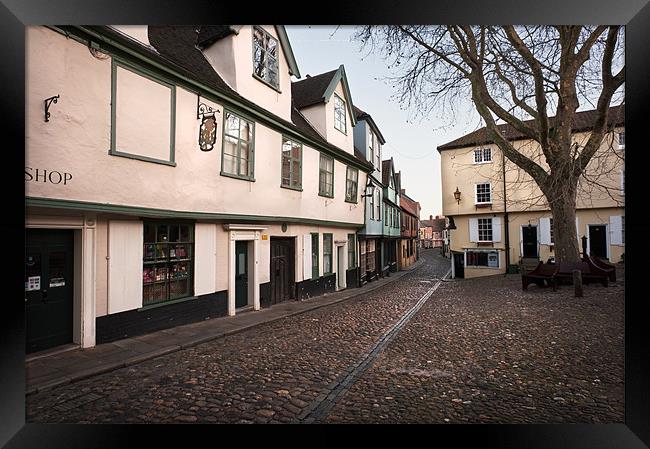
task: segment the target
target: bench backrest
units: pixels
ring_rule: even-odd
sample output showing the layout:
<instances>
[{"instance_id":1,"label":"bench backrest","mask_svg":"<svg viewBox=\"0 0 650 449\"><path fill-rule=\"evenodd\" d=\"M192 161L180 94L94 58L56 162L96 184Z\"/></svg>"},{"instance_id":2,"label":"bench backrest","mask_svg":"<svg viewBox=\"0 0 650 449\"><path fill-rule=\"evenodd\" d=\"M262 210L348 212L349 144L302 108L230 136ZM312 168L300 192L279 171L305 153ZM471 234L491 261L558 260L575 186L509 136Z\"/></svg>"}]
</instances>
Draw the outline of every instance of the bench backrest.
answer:
<instances>
[{"instance_id":1,"label":"bench backrest","mask_svg":"<svg viewBox=\"0 0 650 449\"><path fill-rule=\"evenodd\" d=\"M584 262L560 262L558 272L561 273L571 273L575 270L580 270L584 274L591 274L591 269L588 263Z\"/></svg>"}]
</instances>

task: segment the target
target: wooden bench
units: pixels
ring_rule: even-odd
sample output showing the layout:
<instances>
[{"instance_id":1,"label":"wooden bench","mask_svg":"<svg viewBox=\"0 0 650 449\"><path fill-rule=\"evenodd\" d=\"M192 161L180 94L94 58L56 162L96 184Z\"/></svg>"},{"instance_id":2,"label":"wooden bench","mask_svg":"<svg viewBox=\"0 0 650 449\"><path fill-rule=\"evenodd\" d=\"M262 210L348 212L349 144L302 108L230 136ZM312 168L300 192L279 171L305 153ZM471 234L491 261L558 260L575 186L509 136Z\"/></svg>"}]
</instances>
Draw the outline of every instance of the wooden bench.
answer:
<instances>
[{"instance_id":1,"label":"wooden bench","mask_svg":"<svg viewBox=\"0 0 650 449\"><path fill-rule=\"evenodd\" d=\"M540 261L538 265L533 270L528 273L522 274L522 289L526 290L529 284L534 283L540 287L552 286L554 291L556 288L556 282L555 275L559 266L552 264L546 264Z\"/></svg>"},{"instance_id":2,"label":"wooden bench","mask_svg":"<svg viewBox=\"0 0 650 449\"><path fill-rule=\"evenodd\" d=\"M558 284L562 281L569 281L569 283L573 283L573 271L578 269L581 273L583 282L586 284L596 280L606 287L608 286L609 273L590 262L583 262L562 262L558 264L558 269L554 275L555 280Z\"/></svg>"},{"instance_id":3,"label":"wooden bench","mask_svg":"<svg viewBox=\"0 0 650 449\"><path fill-rule=\"evenodd\" d=\"M614 265L604 261L596 256L591 255L584 258L583 257L583 261L593 263L597 267L607 272L609 277L609 281L616 282L616 268Z\"/></svg>"}]
</instances>

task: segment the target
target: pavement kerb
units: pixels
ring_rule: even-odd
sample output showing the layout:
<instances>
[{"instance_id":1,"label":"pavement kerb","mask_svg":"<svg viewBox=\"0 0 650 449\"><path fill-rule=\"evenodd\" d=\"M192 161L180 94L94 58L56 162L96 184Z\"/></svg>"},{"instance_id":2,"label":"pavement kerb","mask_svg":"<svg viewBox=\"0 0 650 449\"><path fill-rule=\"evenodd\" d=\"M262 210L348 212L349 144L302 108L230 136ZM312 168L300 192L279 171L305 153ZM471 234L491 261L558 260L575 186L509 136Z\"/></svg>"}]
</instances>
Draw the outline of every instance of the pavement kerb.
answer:
<instances>
[{"instance_id":1,"label":"pavement kerb","mask_svg":"<svg viewBox=\"0 0 650 449\"><path fill-rule=\"evenodd\" d=\"M421 257L416 263L405 269L390 275L387 280L378 285L368 287L362 290L358 289L351 290L351 294L343 296L329 302L314 304L303 309L291 312L281 316L217 333L211 336L198 338L179 345L168 346L149 352L130 357L119 362L110 363L103 366L82 371L77 374L68 375L60 379L33 385L26 390L26 395L29 395L51 389L61 385L67 384L118 369L133 365L164 355L214 340L239 333L261 325L273 322L339 303L373 291L379 288L391 283L407 274L411 273L421 266L424 261Z\"/></svg>"}]
</instances>

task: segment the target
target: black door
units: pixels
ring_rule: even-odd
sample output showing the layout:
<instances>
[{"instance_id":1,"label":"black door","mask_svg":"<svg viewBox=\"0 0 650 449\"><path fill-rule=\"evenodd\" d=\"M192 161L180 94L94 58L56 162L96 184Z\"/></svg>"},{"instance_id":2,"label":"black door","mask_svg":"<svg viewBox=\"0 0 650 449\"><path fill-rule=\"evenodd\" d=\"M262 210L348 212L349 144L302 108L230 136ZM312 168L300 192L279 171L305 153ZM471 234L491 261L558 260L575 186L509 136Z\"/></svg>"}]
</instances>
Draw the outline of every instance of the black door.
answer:
<instances>
[{"instance_id":1,"label":"black door","mask_svg":"<svg viewBox=\"0 0 650 449\"><path fill-rule=\"evenodd\" d=\"M73 322L73 254L74 242L73 231L66 230L27 229L26 234L26 253L25 288L26 310L26 353L33 352L72 342Z\"/></svg>"},{"instance_id":2,"label":"black door","mask_svg":"<svg viewBox=\"0 0 650 449\"><path fill-rule=\"evenodd\" d=\"M270 246L270 272L271 304L274 304L289 300L293 297L294 277L294 238L272 238Z\"/></svg>"},{"instance_id":3,"label":"black door","mask_svg":"<svg viewBox=\"0 0 650 449\"><path fill-rule=\"evenodd\" d=\"M589 242L590 254L602 259L607 259L606 236L606 227L603 225L589 225Z\"/></svg>"},{"instance_id":4,"label":"black door","mask_svg":"<svg viewBox=\"0 0 650 449\"><path fill-rule=\"evenodd\" d=\"M464 278L464 254L460 254L454 253L453 256L454 266L454 270L455 278Z\"/></svg>"},{"instance_id":5,"label":"black door","mask_svg":"<svg viewBox=\"0 0 650 449\"><path fill-rule=\"evenodd\" d=\"M236 241L235 256L235 263L236 267L235 278L235 304L236 308L246 306L248 303L248 241Z\"/></svg>"},{"instance_id":6,"label":"black door","mask_svg":"<svg viewBox=\"0 0 650 449\"><path fill-rule=\"evenodd\" d=\"M537 226L523 226L522 229L523 251L523 257L528 258L538 258L537 245Z\"/></svg>"}]
</instances>

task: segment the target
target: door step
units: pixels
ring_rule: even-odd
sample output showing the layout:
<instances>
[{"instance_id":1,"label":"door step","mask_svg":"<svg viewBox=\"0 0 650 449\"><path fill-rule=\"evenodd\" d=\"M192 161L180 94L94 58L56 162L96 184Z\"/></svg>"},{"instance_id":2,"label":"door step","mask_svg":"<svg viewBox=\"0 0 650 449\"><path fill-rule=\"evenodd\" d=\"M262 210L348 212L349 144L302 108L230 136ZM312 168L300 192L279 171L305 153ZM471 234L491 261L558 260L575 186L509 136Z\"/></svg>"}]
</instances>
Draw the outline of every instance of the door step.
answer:
<instances>
[{"instance_id":1,"label":"door step","mask_svg":"<svg viewBox=\"0 0 650 449\"><path fill-rule=\"evenodd\" d=\"M70 351L76 349L80 348L80 345L76 344L67 344L65 345L59 346L36 352L27 355L24 361L29 362L41 358L51 356Z\"/></svg>"}]
</instances>

